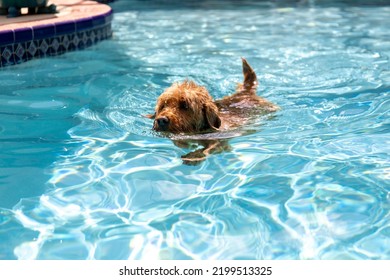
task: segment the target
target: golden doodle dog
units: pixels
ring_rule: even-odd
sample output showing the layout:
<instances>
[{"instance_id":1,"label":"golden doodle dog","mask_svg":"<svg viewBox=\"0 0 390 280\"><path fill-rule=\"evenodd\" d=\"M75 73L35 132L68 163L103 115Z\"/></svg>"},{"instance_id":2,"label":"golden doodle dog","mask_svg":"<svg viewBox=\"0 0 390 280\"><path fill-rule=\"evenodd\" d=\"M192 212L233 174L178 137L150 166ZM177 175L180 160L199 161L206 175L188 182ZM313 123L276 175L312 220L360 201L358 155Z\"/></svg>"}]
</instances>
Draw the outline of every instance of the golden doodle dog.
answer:
<instances>
[{"instance_id":1,"label":"golden doodle dog","mask_svg":"<svg viewBox=\"0 0 390 280\"><path fill-rule=\"evenodd\" d=\"M174 140L175 144L181 147L190 147L194 142L203 147L182 157L185 164L197 164L204 160L207 155L224 151L230 149L227 140L219 139L210 139L210 137L205 137L206 133L219 131L220 132L232 130L249 122L255 116L274 112L278 110L278 106L256 95L258 83L256 74L252 68L243 57L242 62L244 79L243 83L238 85L235 93L218 100L213 100L206 88L188 80L181 83L174 83L160 95L157 101L154 115L147 115L148 118L154 119L153 127L154 131L170 133L170 137ZM177 134L183 136L178 138Z\"/></svg>"}]
</instances>

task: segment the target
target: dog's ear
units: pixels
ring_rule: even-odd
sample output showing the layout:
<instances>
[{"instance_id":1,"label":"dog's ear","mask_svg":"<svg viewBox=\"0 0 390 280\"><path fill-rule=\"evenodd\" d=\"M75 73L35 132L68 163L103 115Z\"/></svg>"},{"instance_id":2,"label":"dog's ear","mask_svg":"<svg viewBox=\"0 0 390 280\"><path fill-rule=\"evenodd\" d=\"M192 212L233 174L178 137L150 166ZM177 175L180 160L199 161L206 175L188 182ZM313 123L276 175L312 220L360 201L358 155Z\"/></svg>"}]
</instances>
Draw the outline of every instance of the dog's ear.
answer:
<instances>
[{"instance_id":1,"label":"dog's ear","mask_svg":"<svg viewBox=\"0 0 390 280\"><path fill-rule=\"evenodd\" d=\"M216 106L213 104L205 104L203 110L205 117L205 119L206 123L204 124L205 128L205 129L209 129L218 130L218 129L221 125L221 120L218 114L218 110Z\"/></svg>"},{"instance_id":2,"label":"dog's ear","mask_svg":"<svg viewBox=\"0 0 390 280\"><path fill-rule=\"evenodd\" d=\"M154 119L156 115L155 113L153 114L149 114L143 115L143 117L151 119Z\"/></svg>"}]
</instances>

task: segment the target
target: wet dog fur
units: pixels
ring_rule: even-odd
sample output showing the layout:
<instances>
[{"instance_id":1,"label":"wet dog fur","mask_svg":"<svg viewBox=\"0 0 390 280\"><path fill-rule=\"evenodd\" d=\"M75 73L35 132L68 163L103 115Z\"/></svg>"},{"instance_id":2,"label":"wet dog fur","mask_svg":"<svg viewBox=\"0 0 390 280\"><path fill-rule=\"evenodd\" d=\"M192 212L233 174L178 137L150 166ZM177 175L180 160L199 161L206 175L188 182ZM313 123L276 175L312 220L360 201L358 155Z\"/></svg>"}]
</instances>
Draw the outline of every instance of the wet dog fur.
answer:
<instances>
[{"instance_id":1,"label":"wet dog fur","mask_svg":"<svg viewBox=\"0 0 390 280\"><path fill-rule=\"evenodd\" d=\"M181 83L174 83L159 96L155 109L155 113L151 115L147 115L148 118L154 119L153 128L155 131L166 132L173 134L199 134L218 131L228 131L243 125L256 115L261 115L277 111L279 107L256 94L258 83L256 73L244 58L242 58L242 63L244 79L243 83L238 85L235 93L218 100L214 101L205 87L196 84L195 82L187 80ZM230 148L226 140L211 139L197 140L197 143L204 147L181 157L185 164L197 164L204 160L208 154L221 152ZM188 147L190 144L188 140L175 140L175 144L181 147Z\"/></svg>"}]
</instances>

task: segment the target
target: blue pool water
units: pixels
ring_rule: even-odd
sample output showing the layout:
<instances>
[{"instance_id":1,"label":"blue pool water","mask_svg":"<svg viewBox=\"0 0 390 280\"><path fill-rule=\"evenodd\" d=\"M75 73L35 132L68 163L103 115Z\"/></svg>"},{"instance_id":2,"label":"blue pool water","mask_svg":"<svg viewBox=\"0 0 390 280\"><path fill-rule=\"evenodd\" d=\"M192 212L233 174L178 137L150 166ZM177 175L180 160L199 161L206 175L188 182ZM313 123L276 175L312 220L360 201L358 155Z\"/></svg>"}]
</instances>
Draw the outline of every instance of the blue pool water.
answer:
<instances>
[{"instance_id":1,"label":"blue pool water","mask_svg":"<svg viewBox=\"0 0 390 280\"><path fill-rule=\"evenodd\" d=\"M376 259L390 259L390 123L390 30L388 26L389 6L365 6L342 4L318 4L314 1L285 5L275 2L219 4L211 1L191 2L180 5L133 6L131 1L114 2L113 38L87 50L30 62L0 70L0 259ZM282 108L272 119L257 121L252 127L253 133L230 139L231 151L210 156L204 163L197 166L182 165L180 156L190 151L174 145L171 140L152 132L152 121L141 116L153 112L156 97L173 82L190 78L205 86L216 99L232 93L242 78L240 56L246 57L257 73L260 82L259 93Z\"/></svg>"}]
</instances>

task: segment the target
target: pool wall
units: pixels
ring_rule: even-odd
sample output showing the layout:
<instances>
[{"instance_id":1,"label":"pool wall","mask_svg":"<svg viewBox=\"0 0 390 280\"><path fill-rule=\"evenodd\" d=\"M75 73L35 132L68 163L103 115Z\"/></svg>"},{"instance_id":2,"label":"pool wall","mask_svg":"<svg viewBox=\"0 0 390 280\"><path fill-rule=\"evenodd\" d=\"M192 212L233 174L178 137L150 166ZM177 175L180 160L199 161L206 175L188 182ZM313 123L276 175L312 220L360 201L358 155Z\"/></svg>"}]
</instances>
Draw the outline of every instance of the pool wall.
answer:
<instances>
[{"instance_id":1,"label":"pool wall","mask_svg":"<svg viewBox=\"0 0 390 280\"><path fill-rule=\"evenodd\" d=\"M81 7L76 4L72 6L65 6L59 14L54 16L26 15L21 16L18 23L13 19L7 19L3 16L0 22L0 67L18 64L36 58L61 54L67 52L86 48L112 36L111 22L112 20L112 11L110 7L102 4L98 4L94 2Z\"/></svg>"}]
</instances>

